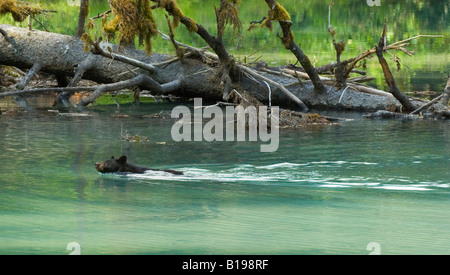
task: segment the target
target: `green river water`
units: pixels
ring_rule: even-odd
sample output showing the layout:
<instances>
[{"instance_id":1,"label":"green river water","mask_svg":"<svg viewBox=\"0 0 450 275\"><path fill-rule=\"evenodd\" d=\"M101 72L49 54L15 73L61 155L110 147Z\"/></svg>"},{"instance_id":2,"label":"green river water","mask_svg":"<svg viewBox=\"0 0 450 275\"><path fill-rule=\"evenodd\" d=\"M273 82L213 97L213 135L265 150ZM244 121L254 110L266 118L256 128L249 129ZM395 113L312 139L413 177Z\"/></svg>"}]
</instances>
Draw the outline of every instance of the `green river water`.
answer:
<instances>
[{"instance_id":1,"label":"green river water","mask_svg":"<svg viewBox=\"0 0 450 275\"><path fill-rule=\"evenodd\" d=\"M362 118L360 114L338 114L353 119L339 124L281 131L278 152L260 153L260 142L173 142L170 131L175 120L168 118L173 104L160 103L122 106L120 112L131 114L129 118L113 118L115 107L96 107L88 110L92 117L72 118L41 111L31 111L14 117L0 116L0 150L3 156L0 171L0 254L67 254L66 245L74 241L80 245L82 254L370 254L367 245L374 242L378 244L380 254L448 254L450 245L450 124L446 122L400 121L373 121ZM127 155L131 163L157 168L172 168L184 171L186 175L177 177L148 172L142 175L124 175L100 174L94 168L93 163L122 154ZM125 133L140 136L140 142L131 142L124 139ZM162 112L166 118L145 118L140 115Z\"/></svg>"},{"instance_id":2,"label":"green river water","mask_svg":"<svg viewBox=\"0 0 450 275\"><path fill-rule=\"evenodd\" d=\"M131 117L115 118L116 106L96 106L85 109L92 117L67 117L39 108L13 115L0 114L0 254L70 254L75 244L81 254L367 254L374 252L384 254L450 254L450 123L445 121L374 121L363 118L361 113L327 113L335 116L353 119L336 125L307 127L296 130L281 130L278 150L273 153L260 153L260 142L174 142L170 133L175 120L169 118L174 103L148 103L139 105L121 104L120 112ZM389 22L388 40L393 42L419 34L446 34L445 38L421 39L408 46L417 53L413 59L400 54L405 64L400 72L393 70L400 89L404 91L442 91L449 71L449 3L445 1L383 1L381 7L368 7L364 0L337 1L333 9L333 27L337 30L338 40L347 40L347 47L343 58L353 57L377 44L384 23ZM325 65L335 58L327 29L328 1L281 1L291 13L297 40L316 65ZM240 60L258 50L251 58L260 57L276 65L294 61L290 53L284 50L276 34L280 30L275 28L273 34L264 29L245 33L240 42L228 40L227 48ZM150 172L140 175L102 175L95 170L93 163L126 154L130 162L144 166L182 170L186 175L177 177ZM58 11L58 15L40 16L40 20L53 31L72 35L76 25L77 8L66 4L73 1L33 1ZM205 1L177 1L182 9L211 31L215 27L212 7L197 8ZM260 20L268 11L264 1L243 1L241 14L247 27L249 20ZM368 73L378 79L370 85L386 89L376 57L368 61ZM175 39L200 47L205 45L198 38L179 27ZM169 44L156 37L153 44L154 52L171 52ZM106 1L92 1L92 16L107 9ZM160 27L165 31L164 14L155 12L161 23ZM165 118L150 118L142 116L161 112ZM139 137L139 143L124 139L127 134ZM0 102L2 110L13 103L8 99ZM0 17L1 23L12 23L8 16Z\"/></svg>"}]
</instances>

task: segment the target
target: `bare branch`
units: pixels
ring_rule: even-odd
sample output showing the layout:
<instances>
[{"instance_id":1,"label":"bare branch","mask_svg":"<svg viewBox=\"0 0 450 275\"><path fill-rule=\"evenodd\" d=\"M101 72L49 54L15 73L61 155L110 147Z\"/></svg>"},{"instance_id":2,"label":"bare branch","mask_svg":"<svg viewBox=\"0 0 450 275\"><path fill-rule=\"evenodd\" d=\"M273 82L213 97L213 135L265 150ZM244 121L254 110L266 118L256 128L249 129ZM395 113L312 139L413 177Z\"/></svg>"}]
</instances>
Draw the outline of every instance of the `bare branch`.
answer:
<instances>
[{"instance_id":1,"label":"bare branch","mask_svg":"<svg viewBox=\"0 0 450 275\"><path fill-rule=\"evenodd\" d=\"M35 63L32 67L28 72L16 86L16 88L20 90L24 89L27 84L31 81L34 76L39 73L39 72L42 68L42 63Z\"/></svg>"},{"instance_id":2,"label":"bare branch","mask_svg":"<svg viewBox=\"0 0 450 275\"><path fill-rule=\"evenodd\" d=\"M378 45L376 48L376 53L380 64L383 70L384 75L387 83L389 87L390 91L394 96L402 105L406 111L414 111L415 107L406 95L401 92L398 88L385 59L383 56L383 51L385 47L386 39L386 33L387 27L385 24L383 31L383 33L381 37Z\"/></svg>"},{"instance_id":3,"label":"bare branch","mask_svg":"<svg viewBox=\"0 0 450 275\"><path fill-rule=\"evenodd\" d=\"M290 20L290 16L280 4L273 0L265 0L270 9L271 14L276 13L280 18L271 18L277 20L278 20L283 32L283 37L281 37L281 40L285 47L285 48L290 50L296 57L309 76L316 90L320 93L326 92L325 87L321 81L317 72L307 56L295 42L293 32L292 34L291 27L292 23Z\"/></svg>"},{"instance_id":4,"label":"bare branch","mask_svg":"<svg viewBox=\"0 0 450 275\"><path fill-rule=\"evenodd\" d=\"M97 41L93 43L91 51L93 54L97 54L108 58L128 64L135 66L148 71L151 72L155 72L156 70L155 66L140 61L135 59L129 58L125 56L109 52L104 51L100 44L102 40L101 36Z\"/></svg>"},{"instance_id":5,"label":"bare branch","mask_svg":"<svg viewBox=\"0 0 450 275\"><path fill-rule=\"evenodd\" d=\"M96 98L97 98L104 93L107 92L120 90L136 86L142 86L158 94L165 94L169 93L174 90L179 89L183 81L178 79L168 83L160 84L150 77L145 75L139 75L134 78L127 80L114 83L97 86L93 93L79 103L80 106L85 106L89 104L94 102Z\"/></svg>"},{"instance_id":6,"label":"bare branch","mask_svg":"<svg viewBox=\"0 0 450 275\"><path fill-rule=\"evenodd\" d=\"M308 109L307 107L299 98L294 95L282 85L257 73L251 69L245 66L241 65L237 65L238 68L247 73L248 73L254 77L264 81L271 85L276 87L286 94L287 96L295 102L301 107L302 111L307 111Z\"/></svg>"},{"instance_id":7,"label":"bare branch","mask_svg":"<svg viewBox=\"0 0 450 275\"><path fill-rule=\"evenodd\" d=\"M404 52L410 56L411 56L415 53L410 52L403 48L403 47L408 45L409 44L404 42L423 37L434 37L432 38L445 37L442 35L418 35L404 40L393 43L387 46L385 46L384 50L391 50L391 49L403 51ZM376 47L373 48L364 52L358 56L341 62L345 63L351 63L348 67L345 73L345 77L347 78L358 62L376 53Z\"/></svg>"}]
</instances>

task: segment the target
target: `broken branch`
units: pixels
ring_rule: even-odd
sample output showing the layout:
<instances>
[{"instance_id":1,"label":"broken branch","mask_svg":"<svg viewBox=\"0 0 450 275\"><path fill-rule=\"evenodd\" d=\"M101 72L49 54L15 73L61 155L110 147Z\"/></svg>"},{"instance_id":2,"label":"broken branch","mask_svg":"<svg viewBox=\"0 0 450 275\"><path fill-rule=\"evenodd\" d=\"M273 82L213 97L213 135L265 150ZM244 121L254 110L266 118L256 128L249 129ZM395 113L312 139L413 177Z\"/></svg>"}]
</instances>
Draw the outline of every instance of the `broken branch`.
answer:
<instances>
[{"instance_id":1,"label":"broken branch","mask_svg":"<svg viewBox=\"0 0 450 275\"><path fill-rule=\"evenodd\" d=\"M161 85L150 77L143 75L139 75L135 77L135 78L119 82L97 86L93 93L79 103L79 106L85 106L89 104L94 102L99 96L106 92L120 90L136 86L142 86L150 90L159 94L165 94L177 89L181 86L182 80L175 80L171 82L167 83Z\"/></svg>"},{"instance_id":2,"label":"broken branch","mask_svg":"<svg viewBox=\"0 0 450 275\"><path fill-rule=\"evenodd\" d=\"M386 41L386 33L387 27L385 24L383 31L383 33L378 44L376 48L376 53L380 64L383 70L384 75L387 83L389 87L390 91L393 95L402 105L405 110L409 112L414 110L415 106L411 102L408 97L399 90L388 66L387 62L383 56L383 53Z\"/></svg>"},{"instance_id":3,"label":"broken branch","mask_svg":"<svg viewBox=\"0 0 450 275\"><path fill-rule=\"evenodd\" d=\"M134 59L121 55L110 52L105 52L101 46L100 45L102 39L101 37L91 45L94 47L92 47L91 52L94 54L100 55L108 58L128 64L135 66L148 71L152 73L156 71L156 69L153 65L142 62L138 60Z\"/></svg>"},{"instance_id":4,"label":"broken branch","mask_svg":"<svg viewBox=\"0 0 450 275\"><path fill-rule=\"evenodd\" d=\"M22 79L16 86L16 88L20 90L24 89L27 84L31 81L34 76L39 73L39 72L42 68L42 63L35 63L32 67Z\"/></svg>"},{"instance_id":5,"label":"broken branch","mask_svg":"<svg viewBox=\"0 0 450 275\"><path fill-rule=\"evenodd\" d=\"M410 113L411 115L416 114L432 105L441 99L444 95L445 94L441 94L441 95L430 101L417 109Z\"/></svg>"},{"instance_id":6,"label":"broken branch","mask_svg":"<svg viewBox=\"0 0 450 275\"><path fill-rule=\"evenodd\" d=\"M386 45L384 50L399 50L404 52L411 57L414 53L407 50L403 47L408 45L409 44L404 42L423 37L430 37L434 38L445 37L442 35L418 35L404 40L393 43L387 46ZM358 62L371 56L371 55L376 53L376 47L373 48L369 50L367 50L358 56L341 62L344 63L350 63L345 72L345 73L344 77L347 78L352 71L356 66Z\"/></svg>"},{"instance_id":7,"label":"broken branch","mask_svg":"<svg viewBox=\"0 0 450 275\"><path fill-rule=\"evenodd\" d=\"M325 86L323 85L317 72L308 57L294 41L294 36L291 30L292 22L290 21L290 17L286 10L275 0L265 0L270 9L269 13L272 15L272 19L278 21L283 33L281 40L285 47L285 48L290 50L296 57L309 76L317 92L322 93L326 92ZM276 14L276 16L273 15Z\"/></svg>"},{"instance_id":8,"label":"broken branch","mask_svg":"<svg viewBox=\"0 0 450 275\"><path fill-rule=\"evenodd\" d=\"M271 85L276 87L286 94L286 95L299 105L303 112L308 110L308 108L299 98L294 95L282 85L257 73L251 69L245 66L241 65L237 65L238 68L254 77L264 81Z\"/></svg>"}]
</instances>

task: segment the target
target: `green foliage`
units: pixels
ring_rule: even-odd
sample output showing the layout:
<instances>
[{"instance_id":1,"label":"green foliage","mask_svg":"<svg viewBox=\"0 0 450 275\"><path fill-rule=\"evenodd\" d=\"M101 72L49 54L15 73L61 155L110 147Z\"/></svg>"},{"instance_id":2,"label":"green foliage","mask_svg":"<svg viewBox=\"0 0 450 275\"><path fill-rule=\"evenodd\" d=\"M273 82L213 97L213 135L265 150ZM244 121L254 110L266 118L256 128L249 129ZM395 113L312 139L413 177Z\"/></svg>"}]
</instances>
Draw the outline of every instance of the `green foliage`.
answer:
<instances>
[{"instance_id":1,"label":"green foliage","mask_svg":"<svg viewBox=\"0 0 450 275\"><path fill-rule=\"evenodd\" d=\"M218 26L218 33L223 34L226 25L233 25L233 36L240 34L242 29L242 23L239 17L240 10L241 0L225 0L221 1L221 5L220 9L217 14Z\"/></svg>"},{"instance_id":2,"label":"green foliage","mask_svg":"<svg viewBox=\"0 0 450 275\"><path fill-rule=\"evenodd\" d=\"M273 20L278 21L291 21L291 17L287 10L277 2L276 2L273 8L273 10L269 8L268 15L268 16L259 22L252 22L249 27L248 30L250 30L261 27L266 27L270 29L271 32L273 30L273 26L272 22Z\"/></svg>"},{"instance_id":3,"label":"green foliage","mask_svg":"<svg viewBox=\"0 0 450 275\"><path fill-rule=\"evenodd\" d=\"M263 25L267 27L272 31L272 25L271 21L274 20L280 22L284 22L288 21L291 22L291 17L287 10L277 2L275 2L273 9L269 9L268 13L268 17L267 19L263 21ZM294 40L294 36L293 32L289 29L288 31L282 31L284 32L283 37L279 36L283 45L284 45L286 49L290 48L291 45Z\"/></svg>"},{"instance_id":4,"label":"green foliage","mask_svg":"<svg viewBox=\"0 0 450 275\"><path fill-rule=\"evenodd\" d=\"M130 92L113 95L111 94L104 94L98 98L96 99L95 104L98 105L116 105L116 98L120 104L129 104L135 102L134 95L130 90ZM140 97L140 102L143 103L151 103L156 101L152 98L148 97Z\"/></svg>"},{"instance_id":5,"label":"green foliage","mask_svg":"<svg viewBox=\"0 0 450 275\"><path fill-rule=\"evenodd\" d=\"M37 6L25 2L14 0L0 0L0 15L4 15L10 13L15 21L17 22L21 22L25 20L28 16L34 16L38 14L44 13L45 11Z\"/></svg>"},{"instance_id":6,"label":"green foliage","mask_svg":"<svg viewBox=\"0 0 450 275\"><path fill-rule=\"evenodd\" d=\"M192 19L190 18L186 19L189 21L189 25L186 24L186 28L187 28L189 32L196 32L198 31L198 27L196 22Z\"/></svg>"},{"instance_id":7,"label":"green foliage","mask_svg":"<svg viewBox=\"0 0 450 275\"><path fill-rule=\"evenodd\" d=\"M191 18L187 18L182 11L178 6L176 0L153 0L153 2L156 2L158 7L166 10L173 18L172 26L174 28L178 27L179 23L180 23L181 19L185 19L190 22L188 24L185 23L186 27L189 31L190 32L196 32L198 31L198 27L196 22L192 19Z\"/></svg>"},{"instance_id":8,"label":"green foliage","mask_svg":"<svg viewBox=\"0 0 450 275\"><path fill-rule=\"evenodd\" d=\"M290 21L291 19L290 15L289 14L283 6L281 6L277 1L273 10L274 11L269 11L269 18L273 19L271 20L282 21Z\"/></svg>"},{"instance_id":9,"label":"green foliage","mask_svg":"<svg viewBox=\"0 0 450 275\"><path fill-rule=\"evenodd\" d=\"M109 2L114 18L108 22L105 17L102 23L103 30L107 35L108 39L117 36L117 43L124 45L134 45L135 37L139 37L139 44L144 46L145 50L149 55L151 52L151 37L152 37L158 34L157 27L151 11L150 0L109 0Z\"/></svg>"},{"instance_id":10,"label":"green foliage","mask_svg":"<svg viewBox=\"0 0 450 275\"><path fill-rule=\"evenodd\" d=\"M83 50L84 52L88 52L90 50L91 44L92 46L94 42L89 34L85 33L81 36L81 41L82 41L84 46Z\"/></svg>"}]
</instances>

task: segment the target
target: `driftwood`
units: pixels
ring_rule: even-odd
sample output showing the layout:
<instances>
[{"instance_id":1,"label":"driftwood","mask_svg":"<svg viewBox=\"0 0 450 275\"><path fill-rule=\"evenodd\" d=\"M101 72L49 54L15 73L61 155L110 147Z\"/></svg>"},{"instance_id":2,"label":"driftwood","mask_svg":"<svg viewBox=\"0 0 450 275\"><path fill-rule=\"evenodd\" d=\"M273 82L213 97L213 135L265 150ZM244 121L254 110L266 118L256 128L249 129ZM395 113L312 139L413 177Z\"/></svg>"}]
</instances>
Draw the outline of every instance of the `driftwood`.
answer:
<instances>
[{"instance_id":1,"label":"driftwood","mask_svg":"<svg viewBox=\"0 0 450 275\"><path fill-rule=\"evenodd\" d=\"M449 102L450 86L450 75L449 75L446 86L443 93L432 100L424 104L415 110L409 113L404 113L392 112L384 110L380 110L372 114L366 115L367 118L378 119L413 119L432 118L437 119L446 118L450 118L450 109L448 106ZM426 110L427 112L426 116L422 115Z\"/></svg>"},{"instance_id":2,"label":"driftwood","mask_svg":"<svg viewBox=\"0 0 450 275\"><path fill-rule=\"evenodd\" d=\"M0 25L0 64L14 66L24 70L34 68L44 72L57 75L59 79L73 78L68 88L64 81L60 81L60 87L54 87L34 89L26 89L26 80L24 90L10 90L0 93L0 97L31 93L37 93L49 91L70 94L76 91L89 91L93 93L79 105L88 105L104 92L138 86L155 94L169 94L185 98L201 97L206 100L221 101L229 84L232 89L246 91L263 103L269 102L282 108L301 109L300 101L310 109L338 109L366 111L387 110L400 110L401 106L400 102L388 93L371 88L350 83L341 90L335 88L331 79L327 82L323 77L319 77L325 88L325 92L318 92L312 81L304 80L300 83L299 78L310 78L310 75L291 68L292 76L271 73L271 67L252 68L237 64L231 73L232 84L224 76L224 67L221 59L227 58L199 49L185 49L189 52L181 59L170 55L154 54L147 56L144 52L130 49L119 49L115 46L103 42L98 44L97 53L84 52L82 42L75 37L14 27L7 25ZM77 86L79 79L93 80L100 85L84 87Z\"/></svg>"},{"instance_id":3,"label":"driftwood","mask_svg":"<svg viewBox=\"0 0 450 275\"><path fill-rule=\"evenodd\" d=\"M170 35L161 35L175 47L176 56L153 54L149 56L140 51L121 48L92 38L84 32L89 1L82 0L80 10L77 34L73 37L0 25L0 65L9 65L28 71L14 89L0 93L0 97L53 91L58 92L58 103L70 104L68 99L77 91L87 91L91 93L77 104L83 106L93 103L103 93L127 89L134 90L137 101L141 90L149 90L150 94L173 95L184 98L202 97L207 100L221 100L229 97L231 91L246 93L261 104L276 105L305 112L310 108L340 109L370 111L383 110L419 113L427 108L439 117L448 114L447 106L450 95L448 88L440 98L427 103L418 102L409 98L398 89L382 53L389 49L396 49L412 55L405 47L409 39L386 45L386 25L378 46L352 59L340 60L346 43L336 41L331 22L331 2L329 7L328 26L336 52L337 64L330 64L315 68L297 43L291 28L293 24L287 10L275 0L264 0L269 8L267 16L260 21L253 21L251 27L257 24L272 29L272 22L279 22L283 35L278 35L284 47L293 53L302 67L270 68L266 66L249 67L238 63L227 51L222 39L227 25L233 25L233 32L242 28L239 13L240 2L221 0L219 6L215 7L217 26L217 32L214 36L200 24L184 14L173 0L151 0L155 6L130 7L125 13L131 17L123 21L124 8L119 1L111 1L111 10L91 19L100 18L106 19L106 14L112 12L116 16L112 23L121 27L116 30L122 38L117 40L124 45L133 45L136 33L145 46L146 52L150 52L150 37L159 34L152 20L143 15L147 9L164 9L173 19L173 23L166 14ZM369 76L349 78L358 62L373 54L377 55L389 88L389 93L358 84L369 80ZM180 22L192 33L199 36L213 52L182 45L174 39L174 28ZM30 80L40 72L54 74L59 87L27 89ZM94 80L98 85L79 87L81 79ZM334 74L335 79L319 76L319 72ZM80 40L91 44L83 46ZM20 21L24 21L25 16L20 16ZM137 25L131 22L144 22Z\"/></svg>"},{"instance_id":4,"label":"driftwood","mask_svg":"<svg viewBox=\"0 0 450 275\"><path fill-rule=\"evenodd\" d=\"M144 83L143 89L149 89L156 93L168 93L185 98L200 97L209 100L222 100L224 88L222 77L223 69L203 63L200 57L195 56L160 66L153 72L98 55L83 51L83 43L75 37L35 30L31 31L7 25L0 25L1 32L0 39L0 64L14 66L26 71L40 62L41 71L61 76L88 79L104 85L112 85L117 82L122 83L117 87L127 87L125 82L129 81L130 86ZM343 91L338 91L330 86L326 87L327 92L319 94L314 92L315 90L311 82L306 82L301 86L294 86L286 89L310 108L362 110L366 111L384 109L393 104L399 107L399 103L393 99L382 96L365 94L349 88L345 92L345 97L341 97ZM268 102L267 81L251 77L245 69L238 71L240 82L232 84L247 91L263 102ZM174 58L170 55L154 54L147 56L141 51L127 49L119 53L147 64L161 64ZM278 87L270 85L272 90L272 104L282 107L298 108L298 103L285 93L277 92ZM299 80L281 76L277 76L264 72L258 72L259 75L284 86ZM138 82L135 78L141 74L150 77L161 86L168 85L170 89L154 89L155 85L145 86L152 81ZM107 52L110 47L112 54L118 52L117 47L102 42L102 48ZM83 91L83 87L69 87L66 91ZM0 96L20 94L20 91L5 91L13 93L2 93ZM102 91L111 90L111 86L102 86ZM42 92L46 89L34 89L33 92ZM86 87L86 91L92 91L93 87ZM22 93L32 93L32 91L23 90ZM65 91L62 87L56 91ZM175 89L174 80L178 85ZM111 54L112 58L119 56ZM92 103L87 101L82 104ZM79 65L84 69L80 70Z\"/></svg>"},{"instance_id":5,"label":"driftwood","mask_svg":"<svg viewBox=\"0 0 450 275\"><path fill-rule=\"evenodd\" d=\"M74 77L77 73L77 78L81 78L91 80L101 84L110 84L132 79L141 74L151 77L155 81L162 84L169 83L175 80L183 82L183 88L172 93L178 96L192 97L197 96L213 99L218 99L222 91L220 85L212 85L212 83L218 83L215 69L205 65L197 59L187 59L182 62L178 62L159 67L154 73L129 65L83 51L83 43L75 37L33 30L32 31L7 25L0 25L3 35L0 35L0 64L17 67L23 70L28 70L36 64L41 63L41 71L52 74L69 77ZM169 55L155 54L148 56L142 51L127 49L121 53L148 64L160 64L174 57ZM110 47L117 52L117 46L105 44L104 48ZM41 92L46 89L40 89L35 92Z\"/></svg>"},{"instance_id":6,"label":"driftwood","mask_svg":"<svg viewBox=\"0 0 450 275\"><path fill-rule=\"evenodd\" d=\"M365 116L365 117L373 119L405 119L409 120L410 119L414 120L416 119L420 119L420 115L406 114L396 112L392 112L384 110L380 110L376 112L366 115Z\"/></svg>"}]
</instances>

